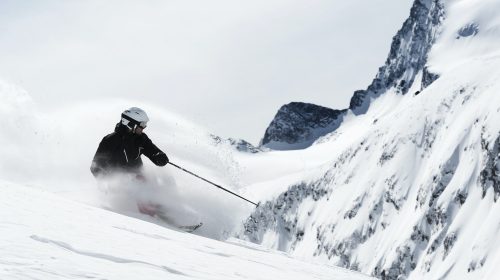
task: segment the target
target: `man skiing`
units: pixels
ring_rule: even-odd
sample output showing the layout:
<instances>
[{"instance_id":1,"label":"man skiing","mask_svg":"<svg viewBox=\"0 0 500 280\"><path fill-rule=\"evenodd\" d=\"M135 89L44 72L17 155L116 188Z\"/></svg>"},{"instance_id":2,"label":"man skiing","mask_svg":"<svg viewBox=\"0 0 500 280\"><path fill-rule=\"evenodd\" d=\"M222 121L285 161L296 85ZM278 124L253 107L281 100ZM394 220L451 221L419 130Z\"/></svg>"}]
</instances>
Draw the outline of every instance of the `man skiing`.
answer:
<instances>
[{"instance_id":1,"label":"man skiing","mask_svg":"<svg viewBox=\"0 0 500 280\"><path fill-rule=\"evenodd\" d=\"M148 137L143 131L146 127L149 119L145 111L137 107L133 107L124 111L121 115L121 121L115 127L115 131L103 138L98 147L90 168L93 175L97 177L109 175L115 172L121 172L132 173L141 176L142 163L141 156L143 154L151 160L156 166L165 166L168 162L168 158L165 153L158 148Z\"/></svg>"},{"instance_id":2,"label":"man skiing","mask_svg":"<svg viewBox=\"0 0 500 280\"><path fill-rule=\"evenodd\" d=\"M165 166L169 161L167 155L156 146L152 142L143 131L146 127L149 119L145 111L137 107L133 107L122 112L120 122L116 124L114 132L104 137L100 143L92 162L90 169L92 173L96 178L100 178L108 176L118 172L123 172L129 174L134 175L136 179L144 181L145 179L142 173L143 163L140 156L143 154L151 160L156 166ZM141 213L147 214L153 216L155 213L155 209L146 204L138 203L138 207Z\"/></svg>"}]
</instances>

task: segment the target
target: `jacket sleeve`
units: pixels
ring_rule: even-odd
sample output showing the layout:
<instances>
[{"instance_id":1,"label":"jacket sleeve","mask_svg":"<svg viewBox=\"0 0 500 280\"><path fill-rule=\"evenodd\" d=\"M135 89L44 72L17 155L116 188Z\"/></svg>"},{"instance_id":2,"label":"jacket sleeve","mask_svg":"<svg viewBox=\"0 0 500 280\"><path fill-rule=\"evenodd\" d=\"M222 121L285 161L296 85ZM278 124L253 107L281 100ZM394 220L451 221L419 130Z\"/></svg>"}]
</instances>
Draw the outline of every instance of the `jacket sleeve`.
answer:
<instances>
[{"instance_id":1,"label":"jacket sleeve","mask_svg":"<svg viewBox=\"0 0 500 280\"><path fill-rule=\"evenodd\" d=\"M169 161L169 160L166 154L162 151L155 145L152 142L144 133L143 136L143 154L151 160L155 165L160 166L165 166Z\"/></svg>"},{"instance_id":2,"label":"jacket sleeve","mask_svg":"<svg viewBox=\"0 0 500 280\"><path fill-rule=\"evenodd\" d=\"M100 143L92 161L90 169L95 178L106 174L106 170L109 164L108 165L108 160L110 156L110 151L109 151L107 142L105 136Z\"/></svg>"}]
</instances>

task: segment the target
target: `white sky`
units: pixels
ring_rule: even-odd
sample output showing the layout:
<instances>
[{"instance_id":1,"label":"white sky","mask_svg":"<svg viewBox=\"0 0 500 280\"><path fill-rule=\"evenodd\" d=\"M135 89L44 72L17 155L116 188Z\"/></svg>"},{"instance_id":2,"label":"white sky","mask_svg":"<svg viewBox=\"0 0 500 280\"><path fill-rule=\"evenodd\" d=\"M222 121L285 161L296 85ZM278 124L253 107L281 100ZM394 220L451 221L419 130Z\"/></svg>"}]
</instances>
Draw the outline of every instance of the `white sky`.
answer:
<instances>
[{"instance_id":1,"label":"white sky","mask_svg":"<svg viewBox=\"0 0 500 280\"><path fill-rule=\"evenodd\" d=\"M267 126L280 106L291 101L309 102L337 109L346 108L354 90L366 88L386 59L392 38L409 14L412 0L272 0L239 1L229 0L203 1L180 0L166 1L83 0L65 1L31 1L1 0L0 5L0 78L23 86L44 110L82 100L106 97L121 97L161 106L201 125L223 137L243 138L255 144L261 139ZM149 127L154 130L154 118Z\"/></svg>"}]
</instances>

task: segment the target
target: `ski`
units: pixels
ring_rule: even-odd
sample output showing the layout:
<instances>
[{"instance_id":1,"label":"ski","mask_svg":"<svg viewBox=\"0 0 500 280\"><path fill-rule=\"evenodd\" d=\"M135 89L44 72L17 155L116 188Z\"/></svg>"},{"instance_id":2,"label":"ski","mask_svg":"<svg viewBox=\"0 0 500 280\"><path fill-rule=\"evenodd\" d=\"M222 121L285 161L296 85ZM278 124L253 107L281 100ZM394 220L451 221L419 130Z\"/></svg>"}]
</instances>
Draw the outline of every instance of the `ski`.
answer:
<instances>
[{"instance_id":1,"label":"ski","mask_svg":"<svg viewBox=\"0 0 500 280\"><path fill-rule=\"evenodd\" d=\"M199 224L193 225L184 226L180 226L179 229L181 229L189 233L191 233L195 231L196 229L200 228L203 224L201 221Z\"/></svg>"},{"instance_id":2,"label":"ski","mask_svg":"<svg viewBox=\"0 0 500 280\"><path fill-rule=\"evenodd\" d=\"M204 224L201 222L197 224L191 225L185 225L181 226L175 225L176 224L163 213L160 211L156 213L155 213L154 217L158 218L158 219L167 224L174 227L186 232L191 233L198 229L199 228Z\"/></svg>"}]
</instances>

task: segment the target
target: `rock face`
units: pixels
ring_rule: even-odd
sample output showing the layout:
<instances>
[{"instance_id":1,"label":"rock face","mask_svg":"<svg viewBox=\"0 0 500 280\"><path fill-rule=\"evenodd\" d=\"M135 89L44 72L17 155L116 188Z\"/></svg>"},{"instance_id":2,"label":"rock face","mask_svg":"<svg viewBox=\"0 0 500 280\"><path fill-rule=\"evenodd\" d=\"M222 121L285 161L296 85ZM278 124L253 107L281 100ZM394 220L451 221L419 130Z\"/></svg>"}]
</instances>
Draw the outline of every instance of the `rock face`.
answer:
<instances>
[{"instance_id":1,"label":"rock face","mask_svg":"<svg viewBox=\"0 0 500 280\"><path fill-rule=\"evenodd\" d=\"M262 147L278 150L303 149L309 146L320 137L335 130L340 125L347 110L335 110L312 104L297 102L293 102L281 107L266 131L263 140L260 142Z\"/></svg>"},{"instance_id":2,"label":"rock face","mask_svg":"<svg viewBox=\"0 0 500 280\"><path fill-rule=\"evenodd\" d=\"M426 66L428 54L439 32L440 26L444 16L444 6L439 0L416 0L411 9L410 17L404 22L403 26L394 37L392 43L389 55L384 66L380 67L378 73L366 90L355 91L351 99L349 109L357 115L366 113L372 100L385 93L389 89L394 89L401 94L406 94L413 85L418 74L423 75L419 90L424 89L437 79L439 75L430 71ZM311 104L299 103L291 103L281 108L267 129L262 142L262 146L273 149L299 149L308 147L319 137L333 131L339 127L343 116L347 110L334 110ZM461 33L469 34L470 27Z\"/></svg>"},{"instance_id":3,"label":"rock face","mask_svg":"<svg viewBox=\"0 0 500 280\"><path fill-rule=\"evenodd\" d=\"M410 17L404 22L403 26L394 37L389 54L384 66L380 67L378 73L375 78L367 89L356 91L351 99L349 108L356 114L362 114L367 111L371 100L386 92L390 88L395 88L402 94L406 94L413 84L418 73L423 70L427 62L427 57L439 31L440 26L444 16L444 8L442 3L438 0L416 0L411 8ZM432 79L427 79L422 85L422 89L437 79L438 75L434 74Z\"/></svg>"}]
</instances>

